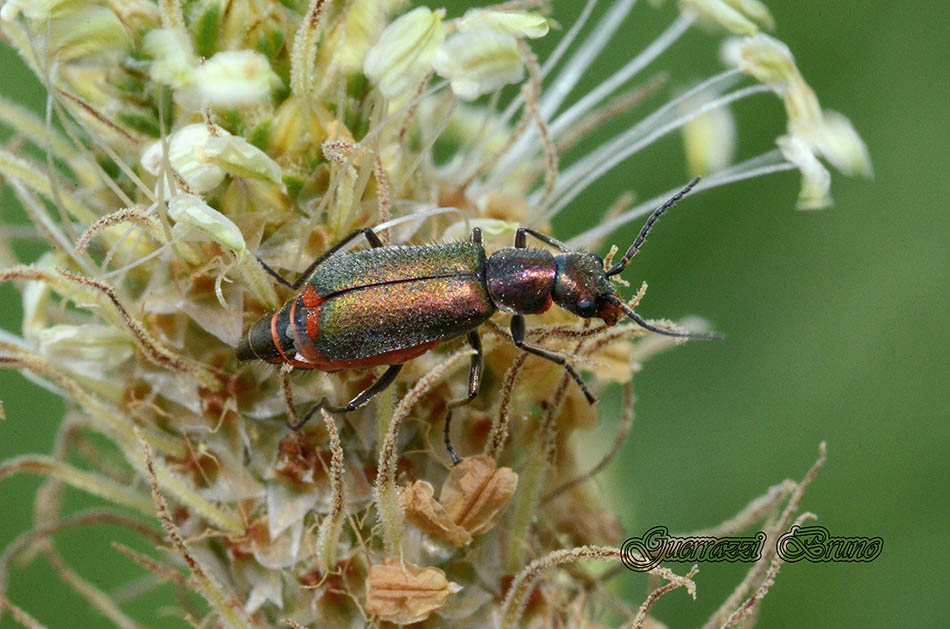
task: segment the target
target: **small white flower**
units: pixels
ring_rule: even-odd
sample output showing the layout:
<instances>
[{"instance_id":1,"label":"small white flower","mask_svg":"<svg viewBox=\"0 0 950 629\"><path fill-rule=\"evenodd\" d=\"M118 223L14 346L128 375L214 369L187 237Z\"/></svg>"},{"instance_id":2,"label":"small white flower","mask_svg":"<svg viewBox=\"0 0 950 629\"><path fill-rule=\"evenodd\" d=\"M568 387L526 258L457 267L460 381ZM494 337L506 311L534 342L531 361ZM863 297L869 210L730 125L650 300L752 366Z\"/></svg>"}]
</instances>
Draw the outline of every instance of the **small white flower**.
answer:
<instances>
[{"instance_id":1,"label":"small white flower","mask_svg":"<svg viewBox=\"0 0 950 629\"><path fill-rule=\"evenodd\" d=\"M280 84L280 79L271 68L267 59L260 52L249 50L220 51L202 63L193 53L186 32L172 29L158 29L147 34L145 38L145 51L153 60L149 68L151 78L155 81L173 87L177 100L193 108L212 106L237 107L259 104L269 99L272 90Z\"/></svg>"},{"instance_id":2,"label":"small white flower","mask_svg":"<svg viewBox=\"0 0 950 629\"><path fill-rule=\"evenodd\" d=\"M209 137L204 147L204 154L206 159L222 167L230 174L244 178L263 180L274 184L284 191L284 185L282 181L282 171L279 165L264 152L248 142L243 138L220 131L218 135Z\"/></svg>"},{"instance_id":3,"label":"small white flower","mask_svg":"<svg viewBox=\"0 0 950 629\"><path fill-rule=\"evenodd\" d=\"M801 210L809 210L822 209L831 205L830 188L830 173L818 160L807 143L797 136L782 136L775 140L786 160L798 167L802 176L802 183L796 207Z\"/></svg>"},{"instance_id":4,"label":"small white flower","mask_svg":"<svg viewBox=\"0 0 950 629\"><path fill-rule=\"evenodd\" d=\"M736 145L736 123L731 109L727 107L717 107L691 119L682 126L682 134L689 173L706 176L722 169L730 164L734 156ZM684 115L699 107L713 98L711 94L699 94L696 98L685 101L680 108Z\"/></svg>"},{"instance_id":5,"label":"small white flower","mask_svg":"<svg viewBox=\"0 0 950 629\"><path fill-rule=\"evenodd\" d=\"M502 32L518 37L524 37L533 39L545 36L550 31L551 21L540 15L531 12L511 11L498 11L478 9L469 9L457 23L458 32L467 32L485 28Z\"/></svg>"},{"instance_id":6,"label":"small white flower","mask_svg":"<svg viewBox=\"0 0 950 629\"><path fill-rule=\"evenodd\" d=\"M241 137L232 135L221 129L216 129L216 135L212 135L207 125L203 123L193 123L182 128L168 138L168 159L173 169L185 180L191 191L200 194L217 187L228 173L239 177L265 180L282 186L280 167L265 153ZM162 141L157 141L142 154L141 163L148 172L157 175L161 172L163 154Z\"/></svg>"},{"instance_id":7,"label":"small white flower","mask_svg":"<svg viewBox=\"0 0 950 629\"><path fill-rule=\"evenodd\" d=\"M744 35L752 35L758 32L760 27L770 30L774 29L774 21L767 7L757 0L682 0L681 4L687 9L696 13L703 21L714 24L735 34Z\"/></svg>"},{"instance_id":8,"label":"small white flower","mask_svg":"<svg viewBox=\"0 0 950 629\"><path fill-rule=\"evenodd\" d=\"M206 159L205 148L211 135L206 123L194 123L180 129L167 138L168 146L167 158L171 166L186 183L193 193L201 193L206 192L218 186L223 180L226 174L224 168ZM149 172L158 176L161 171L163 155L162 141L156 141L142 155L141 164Z\"/></svg>"},{"instance_id":9,"label":"small white flower","mask_svg":"<svg viewBox=\"0 0 950 629\"><path fill-rule=\"evenodd\" d=\"M176 88L190 84L194 79L194 70L196 62L191 45L185 32L174 29L157 29L146 33L144 40L144 50L153 60L149 67L149 74L154 81Z\"/></svg>"},{"instance_id":10,"label":"small white flower","mask_svg":"<svg viewBox=\"0 0 950 629\"><path fill-rule=\"evenodd\" d=\"M384 96L393 99L414 89L432 69L436 51L444 40L444 26L442 22L445 12L441 9L433 12L428 7L419 7L393 21L381 34L378 41L367 53L363 65L364 74L376 83Z\"/></svg>"},{"instance_id":11,"label":"small white flower","mask_svg":"<svg viewBox=\"0 0 950 629\"><path fill-rule=\"evenodd\" d=\"M271 91L280 85L280 79L271 68L266 58L260 52L247 50L217 52L194 71L192 83L186 87L184 97L191 98L200 105L235 107L259 104L269 99Z\"/></svg>"},{"instance_id":12,"label":"small white flower","mask_svg":"<svg viewBox=\"0 0 950 629\"><path fill-rule=\"evenodd\" d=\"M814 138L814 143L823 157L842 173L851 176L856 174L866 177L873 177L873 170L868 149L848 118L839 112L824 109L822 113L822 122ZM794 128L790 123L790 131L804 134L804 130Z\"/></svg>"},{"instance_id":13,"label":"small white flower","mask_svg":"<svg viewBox=\"0 0 950 629\"><path fill-rule=\"evenodd\" d=\"M40 351L43 355L55 360L59 363L64 363L76 370L86 371L91 370L98 372L114 368L131 358L134 352L134 344L128 334L113 326L98 324L70 325L60 324L37 331L37 337Z\"/></svg>"},{"instance_id":14,"label":"small white flower","mask_svg":"<svg viewBox=\"0 0 950 629\"><path fill-rule=\"evenodd\" d=\"M464 100L473 100L484 94L490 93L508 84L520 82L524 76L523 60L515 37L504 32L484 28L471 31L456 33L446 40L436 53L434 63L435 70L442 76L450 80L454 95Z\"/></svg>"},{"instance_id":15,"label":"small white flower","mask_svg":"<svg viewBox=\"0 0 950 629\"><path fill-rule=\"evenodd\" d=\"M847 118L840 113L822 110L816 95L801 75L787 46L774 38L762 34L744 39L739 49L739 69L771 87L784 101L788 117L788 134L801 139L811 150L825 158L840 171L849 175L860 174L868 177L872 175L872 166L867 148Z\"/></svg>"},{"instance_id":16,"label":"small white flower","mask_svg":"<svg viewBox=\"0 0 950 629\"><path fill-rule=\"evenodd\" d=\"M212 240L235 252L240 260L246 253L246 245L241 231L230 219L208 205L198 196L185 193L177 195L170 200L168 206L168 215L176 223L172 228L172 236L186 240Z\"/></svg>"}]
</instances>

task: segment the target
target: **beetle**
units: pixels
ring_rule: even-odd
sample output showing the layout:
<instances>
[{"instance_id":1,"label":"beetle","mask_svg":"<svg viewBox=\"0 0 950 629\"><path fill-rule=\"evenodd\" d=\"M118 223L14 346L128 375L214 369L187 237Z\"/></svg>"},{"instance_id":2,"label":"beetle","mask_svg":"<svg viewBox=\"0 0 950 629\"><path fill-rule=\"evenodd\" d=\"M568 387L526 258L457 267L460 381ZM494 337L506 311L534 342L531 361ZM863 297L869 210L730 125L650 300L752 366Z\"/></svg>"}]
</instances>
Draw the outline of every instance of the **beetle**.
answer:
<instances>
[{"instance_id":1,"label":"beetle","mask_svg":"<svg viewBox=\"0 0 950 629\"><path fill-rule=\"evenodd\" d=\"M472 401L479 392L482 370L482 348L477 328L498 310L511 314L510 330L513 343L520 349L562 366L579 386L591 405L597 400L562 354L526 343L525 315L543 313L554 303L581 318L600 318L610 327L624 315L649 331L670 336L698 339L720 338L714 334L682 333L651 326L622 300L609 278L622 272L639 250L658 218L697 185L698 177L652 212L639 234L618 263L605 271L603 260L595 254L571 250L564 243L524 226L516 230L514 246L486 255L480 229L474 228L470 242L416 246L385 246L371 228L358 229L313 261L294 283L286 279L261 260L262 267L280 283L299 293L278 310L253 323L237 349L237 359L289 364L296 368L330 371L389 366L381 377L342 407L333 406L323 397L292 429L299 429L321 408L333 413L346 413L362 407L394 381L403 364L443 342L466 334L473 350L467 396L449 403L444 428L444 441L454 465L460 462L448 438L452 410ZM371 248L338 255L339 250L362 235ZM547 250L527 247L528 235L560 251L556 256Z\"/></svg>"}]
</instances>

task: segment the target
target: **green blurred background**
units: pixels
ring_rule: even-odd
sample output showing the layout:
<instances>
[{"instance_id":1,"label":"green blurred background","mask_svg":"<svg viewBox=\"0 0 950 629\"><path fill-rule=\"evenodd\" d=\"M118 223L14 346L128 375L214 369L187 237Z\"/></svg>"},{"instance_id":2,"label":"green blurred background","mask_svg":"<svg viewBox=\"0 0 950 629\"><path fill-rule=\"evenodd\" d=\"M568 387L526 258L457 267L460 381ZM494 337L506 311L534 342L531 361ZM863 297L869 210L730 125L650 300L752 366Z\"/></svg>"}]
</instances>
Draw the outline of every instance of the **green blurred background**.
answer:
<instances>
[{"instance_id":1,"label":"green blurred background","mask_svg":"<svg viewBox=\"0 0 950 629\"><path fill-rule=\"evenodd\" d=\"M950 95L946 63L950 50L944 12L934 3L807 1L769 3L779 25L774 35L790 45L800 68L825 107L846 113L869 146L877 175L874 182L833 177L834 208L820 212L795 212L798 174L785 173L700 194L681 204L665 219L625 275L635 285L645 278L651 287L639 310L649 317L701 314L727 335L723 343L691 343L652 360L637 379L637 418L633 434L597 486L621 505L621 521L630 537L660 523L680 532L719 523L782 478L800 478L816 458L818 442L828 441L829 461L802 504L836 535L883 536L885 552L872 564L798 564L785 566L761 608L760 627L867 627L900 624L907 627L945 626L950 610L942 568L950 558L944 538L950 512L950 405L947 271L950 267L947 161ZM562 238L591 225L590 212L605 208L631 181L642 199L686 180L679 138L670 137L629 161L575 201L555 227ZM0 459L27 452L48 453L64 405L14 373L0 371L0 394L8 419L0 423ZM13 573L10 597L55 627L100 626L104 623L39 561ZM693 603L681 590L662 598L655 608L656 616L673 627L700 625L742 578L742 566L704 564L698 577L698 599ZM94 530L60 536L57 547L103 588L115 588L140 572L108 547L112 531ZM654 10L642 2L585 80L590 87L650 42L673 17L673 7ZM674 89L716 71L718 39L694 29L650 69L671 71ZM738 105L739 160L765 150L784 127L784 112L775 97L761 96ZM0 486L0 548L30 526L29 501L40 479L16 476ZM37 84L7 49L1 51L3 97L42 108L44 99ZM0 325L17 330L20 300L11 286L0 286ZM643 576L623 573L610 586L637 606L647 590ZM583 3L555 2L555 17L568 26ZM613 434L616 412L605 399L603 439ZM625 247L640 225L630 225L609 240ZM68 508L90 504L71 492ZM465 4L449 3L449 16L458 15ZM538 44L541 59L556 39ZM623 123L602 130L605 137L624 127ZM10 195L3 193L3 212L10 212Z\"/></svg>"}]
</instances>

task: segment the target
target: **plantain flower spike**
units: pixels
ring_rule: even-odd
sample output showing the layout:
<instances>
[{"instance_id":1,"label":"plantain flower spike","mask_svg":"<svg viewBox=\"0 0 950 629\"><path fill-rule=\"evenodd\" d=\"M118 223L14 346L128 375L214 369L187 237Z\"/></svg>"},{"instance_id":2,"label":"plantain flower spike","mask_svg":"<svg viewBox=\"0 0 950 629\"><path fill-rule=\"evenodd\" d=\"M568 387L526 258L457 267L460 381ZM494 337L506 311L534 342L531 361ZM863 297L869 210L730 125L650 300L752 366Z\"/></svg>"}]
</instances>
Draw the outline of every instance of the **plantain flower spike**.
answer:
<instances>
[{"instance_id":1,"label":"plantain flower spike","mask_svg":"<svg viewBox=\"0 0 950 629\"><path fill-rule=\"evenodd\" d=\"M33 516L31 528L0 555L0 622L46 623L48 609L24 609L21 563L49 558L47 578L66 577L71 626L154 626L173 613L197 625L247 628L394 626L662 626L651 604L678 586L693 594L713 577L656 568L657 589L645 599L618 601L605 581L621 567L623 533L611 486L638 481L612 478L611 458L630 437L636 375L677 342L629 322L607 328L553 308L531 323L528 341L567 359L595 395L622 388L623 406L591 405L562 367L513 347L503 312L481 327L484 378L479 396L453 413L452 440L462 462L453 466L442 444L446 408L464 395L471 351L464 342L445 342L405 363L394 382L370 403L345 415L318 413L298 431L289 429L322 398L341 405L379 378L381 370L352 368L330 373L256 361L238 361L237 350L252 324L296 296L274 273L291 282L345 236L372 227L388 247L463 241L479 227L487 253L510 246L520 226L548 235L563 213L588 212L586 230L565 240L570 248L606 252L617 227L642 221L675 192L634 178L612 191L604 176L646 158L670 135L682 133L687 157L670 171L706 173L691 195L762 175L801 171L800 209L826 207L831 201L829 165L845 174L871 175L869 153L847 117L821 108L784 44L763 34L774 22L758 0L690 0L656 9L633 0L588 1L577 18L565 22L549 1L472 6L459 10L387 0L0 0L1 35L49 92L40 112L1 98L0 183L12 207L0 212L0 282L20 292L21 319L0 334L0 366L25 376L17 385L62 396L66 410L49 450L0 461L0 482L24 472L45 477L31 502L7 507ZM735 40L724 48L731 65L706 77L673 71L664 54L698 27ZM805 485L788 482L772 489L729 523L744 529L788 526ZM769 588L772 557L763 557L708 624L752 621L759 606L742 601ZM750 131L731 104L777 96L784 102L789 124L779 139ZM97 560L75 564L55 538L69 529L95 525L123 542L82 551ZM3 393L0 428L18 433L37 425L34 406ZM120 590L98 588L115 563L141 573ZM694 316L653 325L698 330L710 325ZM92 494L104 507L73 513L77 492ZM654 33L644 31L653 10L668 24ZM636 25L640 50L624 39L624 26ZM647 295L617 284L634 306ZM616 197L601 214L593 198ZM690 597L673 594L669 604L691 605Z\"/></svg>"}]
</instances>

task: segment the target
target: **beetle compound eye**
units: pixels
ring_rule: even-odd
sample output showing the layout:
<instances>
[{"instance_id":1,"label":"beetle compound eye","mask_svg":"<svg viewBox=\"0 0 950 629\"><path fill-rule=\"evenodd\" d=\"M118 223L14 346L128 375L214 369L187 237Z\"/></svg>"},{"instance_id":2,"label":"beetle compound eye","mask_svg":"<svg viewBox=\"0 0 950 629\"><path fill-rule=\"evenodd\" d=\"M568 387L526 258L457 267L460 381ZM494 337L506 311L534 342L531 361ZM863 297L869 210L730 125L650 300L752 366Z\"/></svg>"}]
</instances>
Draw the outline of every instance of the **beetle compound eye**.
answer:
<instances>
[{"instance_id":1,"label":"beetle compound eye","mask_svg":"<svg viewBox=\"0 0 950 629\"><path fill-rule=\"evenodd\" d=\"M577 308L578 314L581 314L583 316L591 316L594 314L595 306L594 302L588 299L584 299L577 302Z\"/></svg>"}]
</instances>

